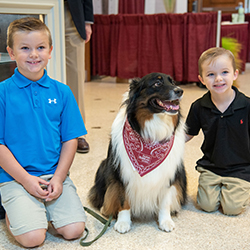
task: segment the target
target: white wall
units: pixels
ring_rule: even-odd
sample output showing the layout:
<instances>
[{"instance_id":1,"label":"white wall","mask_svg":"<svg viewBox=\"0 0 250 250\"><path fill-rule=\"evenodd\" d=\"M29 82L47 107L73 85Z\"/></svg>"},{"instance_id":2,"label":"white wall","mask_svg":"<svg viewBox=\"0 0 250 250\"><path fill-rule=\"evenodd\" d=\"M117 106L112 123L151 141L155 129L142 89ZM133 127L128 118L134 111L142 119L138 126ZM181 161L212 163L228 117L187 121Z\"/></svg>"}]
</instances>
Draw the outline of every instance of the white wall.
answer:
<instances>
[{"instance_id":1,"label":"white wall","mask_svg":"<svg viewBox=\"0 0 250 250\"><path fill-rule=\"evenodd\" d=\"M176 5L175 12L178 13L186 13L188 10L188 1L186 0L176 0Z\"/></svg>"},{"instance_id":2,"label":"white wall","mask_svg":"<svg viewBox=\"0 0 250 250\"><path fill-rule=\"evenodd\" d=\"M119 0L109 0L109 14L118 14L119 4Z\"/></svg>"},{"instance_id":3,"label":"white wall","mask_svg":"<svg viewBox=\"0 0 250 250\"><path fill-rule=\"evenodd\" d=\"M163 1L161 0L145 0L145 13L148 14L165 13L167 13L166 12ZM188 5L187 7L188 1L186 0L176 0L176 4L174 13L183 13L187 12L187 11Z\"/></svg>"},{"instance_id":4,"label":"white wall","mask_svg":"<svg viewBox=\"0 0 250 250\"><path fill-rule=\"evenodd\" d=\"M102 14L102 0L93 0L92 3L93 1L93 6L94 14Z\"/></svg>"}]
</instances>

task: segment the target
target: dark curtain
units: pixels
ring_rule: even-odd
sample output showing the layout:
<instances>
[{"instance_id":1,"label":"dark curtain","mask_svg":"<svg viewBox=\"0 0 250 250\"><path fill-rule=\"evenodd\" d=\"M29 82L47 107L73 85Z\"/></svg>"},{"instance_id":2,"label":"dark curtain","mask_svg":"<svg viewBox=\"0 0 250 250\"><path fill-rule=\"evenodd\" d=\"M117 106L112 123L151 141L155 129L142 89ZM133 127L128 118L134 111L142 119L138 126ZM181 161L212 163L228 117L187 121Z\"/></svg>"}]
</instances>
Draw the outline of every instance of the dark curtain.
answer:
<instances>
[{"instance_id":1,"label":"dark curtain","mask_svg":"<svg viewBox=\"0 0 250 250\"><path fill-rule=\"evenodd\" d=\"M92 75L101 75L116 76L127 79L137 77L141 77L152 72L162 72L171 75L177 82L194 82L198 81L198 59L201 53L208 48L215 46L216 40L216 25L217 13L187 13L183 14L169 14L141 15L124 14L112 15L95 15L95 24L93 25L92 44Z\"/></svg>"},{"instance_id":2,"label":"dark curtain","mask_svg":"<svg viewBox=\"0 0 250 250\"><path fill-rule=\"evenodd\" d=\"M250 13L246 13L248 14L245 14L245 21L249 22L248 23L248 35L247 50L247 57L246 61L249 62L250 62L250 34L249 36L250 32Z\"/></svg>"},{"instance_id":3,"label":"dark curtain","mask_svg":"<svg viewBox=\"0 0 250 250\"><path fill-rule=\"evenodd\" d=\"M247 24L236 24L232 25L222 25L221 28L221 37L231 37L237 39L237 40L242 46L242 48L239 54L239 58L242 60L241 71L245 71L245 64L247 60L248 52L249 41L248 38L248 33L249 25Z\"/></svg>"},{"instance_id":4,"label":"dark curtain","mask_svg":"<svg viewBox=\"0 0 250 250\"><path fill-rule=\"evenodd\" d=\"M121 14L142 14L144 13L145 1L146 0L119 0L119 8L118 13Z\"/></svg>"},{"instance_id":5,"label":"dark curtain","mask_svg":"<svg viewBox=\"0 0 250 250\"><path fill-rule=\"evenodd\" d=\"M190 13L186 13L185 29L184 30L186 34L185 37L184 52L185 60L184 58L185 71L184 69L185 74L183 80L189 82L198 82L198 60L201 54L206 50L211 47L216 46L216 40L217 18L217 13L195 13L197 14Z\"/></svg>"},{"instance_id":6,"label":"dark curtain","mask_svg":"<svg viewBox=\"0 0 250 250\"><path fill-rule=\"evenodd\" d=\"M222 22L227 21L231 22L232 18L232 14L224 13L226 14L222 14L221 16L221 20Z\"/></svg>"},{"instance_id":7,"label":"dark curtain","mask_svg":"<svg viewBox=\"0 0 250 250\"><path fill-rule=\"evenodd\" d=\"M141 77L152 72L161 72L172 75L176 81L181 81L183 73L183 55L182 51L183 43L183 37L184 33L183 20L177 15L170 14L168 15L160 14L158 15L129 15L123 16L123 23L121 26L118 49L117 66L117 75L122 78L126 78Z\"/></svg>"},{"instance_id":8,"label":"dark curtain","mask_svg":"<svg viewBox=\"0 0 250 250\"><path fill-rule=\"evenodd\" d=\"M170 14L167 15L163 14L157 15L148 15L142 18L141 22L140 33L140 40L138 46L140 53L138 56L139 64L139 70L138 74L141 77L151 72L160 72L168 74L175 78L176 81L180 81L182 79L183 69L183 55L182 51L183 43L183 26L184 22L180 15Z\"/></svg>"},{"instance_id":9,"label":"dark curtain","mask_svg":"<svg viewBox=\"0 0 250 250\"><path fill-rule=\"evenodd\" d=\"M250 13L246 13L245 16L245 21L248 22L248 29L247 34L243 34L241 35L241 39L243 38L244 40L243 41L248 41L246 42L245 42L243 46L245 47L247 48L245 48L247 52L246 53L246 62L250 62L250 35L249 37L250 31ZM231 14L222 14L222 21L230 21L230 23L232 19ZM225 30L224 35L226 34L227 36L228 32L227 33ZM246 40L246 36L248 36L247 40ZM243 65L243 68L245 68L245 65ZM227 30L227 29L228 28L224 29Z\"/></svg>"},{"instance_id":10,"label":"dark curtain","mask_svg":"<svg viewBox=\"0 0 250 250\"><path fill-rule=\"evenodd\" d=\"M119 33L119 40L118 44L116 48L117 50L117 76L123 78L129 78L126 76L131 75L130 79L134 77L139 77L138 72L138 58L140 51L137 46L140 44L140 23L141 15L123 15L119 17L121 17L121 21Z\"/></svg>"},{"instance_id":11,"label":"dark curtain","mask_svg":"<svg viewBox=\"0 0 250 250\"><path fill-rule=\"evenodd\" d=\"M91 43L91 61L92 75L98 75L96 74L103 75L112 76L110 71L111 65L111 53L112 49L111 44L112 39L111 34L111 29L112 29L114 25L112 23L112 15L95 15L95 23L93 26L92 36Z\"/></svg>"}]
</instances>

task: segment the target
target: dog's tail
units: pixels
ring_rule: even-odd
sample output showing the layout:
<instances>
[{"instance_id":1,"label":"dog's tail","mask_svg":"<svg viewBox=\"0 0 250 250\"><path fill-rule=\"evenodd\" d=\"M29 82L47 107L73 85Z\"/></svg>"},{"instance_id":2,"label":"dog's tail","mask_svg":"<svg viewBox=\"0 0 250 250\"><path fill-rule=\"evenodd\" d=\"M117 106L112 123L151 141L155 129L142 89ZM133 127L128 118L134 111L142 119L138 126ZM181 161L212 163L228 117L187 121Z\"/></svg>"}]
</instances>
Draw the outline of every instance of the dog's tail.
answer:
<instances>
[{"instance_id":1,"label":"dog's tail","mask_svg":"<svg viewBox=\"0 0 250 250\"><path fill-rule=\"evenodd\" d=\"M90 189L88 197L89 201L92 205L94 207L98 209L99 209L103 206L105 191L106 193L106 185L104 175L105 177L104 173L102 173L105 168L106 163L107 159L106 159L102 161L100 166L96 174L94 186Z\"/></svg>"},{"instance_id":2,"label":"dog's tail","mask_svg":"<svg viewBox=\"0 0 250 250\"><path fill-rule=\"evenodd\" d=\"M186 204L187 200L187 184L186 173L183 162L181 165L178 169L175 175L175 182L173 183L176 187L178 191L178 196L180 204L183 206Z\"/></svg>"}]
</instances>

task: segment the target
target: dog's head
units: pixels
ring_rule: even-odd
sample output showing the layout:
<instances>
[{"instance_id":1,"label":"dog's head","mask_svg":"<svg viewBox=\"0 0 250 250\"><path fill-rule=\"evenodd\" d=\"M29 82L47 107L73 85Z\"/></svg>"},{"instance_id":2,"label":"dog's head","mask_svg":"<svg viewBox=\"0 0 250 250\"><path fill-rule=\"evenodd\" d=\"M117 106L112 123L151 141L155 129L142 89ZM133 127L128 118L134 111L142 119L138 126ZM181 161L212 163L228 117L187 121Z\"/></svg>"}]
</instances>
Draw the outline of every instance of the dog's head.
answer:
<instances>
[{"instance_id":1,"label":"dog's head","mask_svg":"<svg viewBox=\"0 0 250 250\"><path fill-rule=\"evenodd\" d=\"M154 114L165 113L163 114L179 117L180 113L179 112L180 109L179 102L183 95L183 91L180 87L176 86L174 80L168 75L161 73L152 73L147 75L140 79L135 79L130 83L129 97L126 102L127 106L127 114L129 122L133 129L140 133L141 128L145 121L153 119Z\"/></svg>"}]
</instances>

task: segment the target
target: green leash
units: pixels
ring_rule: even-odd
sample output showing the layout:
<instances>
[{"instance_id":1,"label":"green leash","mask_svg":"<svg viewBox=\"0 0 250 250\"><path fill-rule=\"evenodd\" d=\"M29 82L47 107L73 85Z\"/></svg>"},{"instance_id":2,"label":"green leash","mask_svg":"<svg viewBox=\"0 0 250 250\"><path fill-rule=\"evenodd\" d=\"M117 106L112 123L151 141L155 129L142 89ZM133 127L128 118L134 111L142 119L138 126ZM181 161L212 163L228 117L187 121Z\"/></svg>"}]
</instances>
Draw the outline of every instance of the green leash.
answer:
<instances>
[{"instance_id":1,"label":"green leash","mask_svg":"<svg viewBox=\"0 0 250 250\"><path fill-rule=\"evenodd\" d=\"M108 227L109 227L111 222L113 218L113 217L111 214L110 216L108 220L107 220L101 216L90 209L86 207L84 207L84 210L100 221L102 223L105 225L104 227L97 237L93 240L88 242L84 242L84 241L87 237L89 233L89 230L85 227L86 234L80 241L80 245L86 247L84 246L89 246L94 242L100 238L106 231Z\"/></svg>"}]
</instances>

